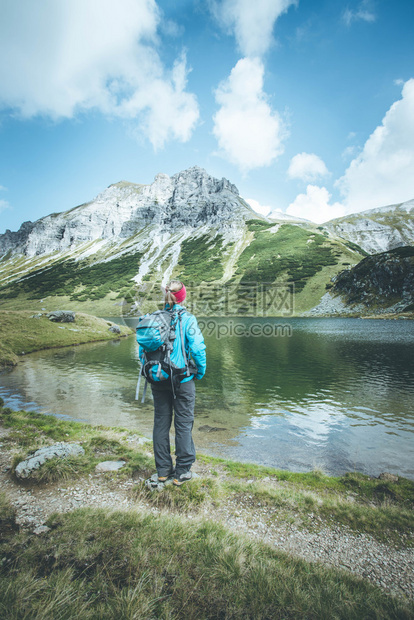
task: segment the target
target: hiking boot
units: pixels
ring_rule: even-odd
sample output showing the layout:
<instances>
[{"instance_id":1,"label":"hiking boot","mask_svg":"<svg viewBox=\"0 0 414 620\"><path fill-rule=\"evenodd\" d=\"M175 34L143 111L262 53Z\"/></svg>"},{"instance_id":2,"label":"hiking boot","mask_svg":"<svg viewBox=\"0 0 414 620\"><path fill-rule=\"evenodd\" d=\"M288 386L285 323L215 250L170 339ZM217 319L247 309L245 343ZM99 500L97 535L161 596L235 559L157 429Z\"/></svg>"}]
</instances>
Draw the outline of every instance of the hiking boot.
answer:
<instances>
[{"instance_id":1,"label":"hiking boot","mask_svg":"<svg viewBox=\"0 0 414 620\"><path fill-rule=\"evenodd\" d=\"M160 476L161 475L154 474L154 476L157 476L158 482L165 482L174 477L175 473L175 472L173 469L168 475L164 475Z\"/></svg>"},{"instance_id":2,"label":"hiking boot","mask_svg":"<svg viewBox=\"0 0 414 620\"><path fill-rule=\"evenodd\" d=\"M192 476L192 475L191 471L187 471L189 472L184 473L179 476L175 478L174 477L173 484L176 486L180 486L186 482L187 481L191 480Z\"/></svg>"}]
</instances>

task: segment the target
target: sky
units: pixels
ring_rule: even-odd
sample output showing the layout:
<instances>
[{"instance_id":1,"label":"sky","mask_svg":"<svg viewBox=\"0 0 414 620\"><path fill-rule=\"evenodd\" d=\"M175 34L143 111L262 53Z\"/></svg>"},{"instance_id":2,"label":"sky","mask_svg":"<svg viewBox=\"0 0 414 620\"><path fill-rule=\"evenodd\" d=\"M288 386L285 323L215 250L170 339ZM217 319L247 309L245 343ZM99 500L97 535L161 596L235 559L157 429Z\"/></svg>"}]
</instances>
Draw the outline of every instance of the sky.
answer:
<instances>
[{"instance_id":1,"label":"sky","mask_svg":"<svg viewBox=\"0 0 414 620\"><path fill-rule=\"evenodd\" d=\"M92 199L106 187L121 180L149 184L159 172L171 175L198 164L214 177L228 179L237 186L241 195L261 214L280 211L319 223L364 210L414 199L414 0L149 0L0 0L0 232L19 229L22 222L69 209Z\"/></svg>"}]
</instances>

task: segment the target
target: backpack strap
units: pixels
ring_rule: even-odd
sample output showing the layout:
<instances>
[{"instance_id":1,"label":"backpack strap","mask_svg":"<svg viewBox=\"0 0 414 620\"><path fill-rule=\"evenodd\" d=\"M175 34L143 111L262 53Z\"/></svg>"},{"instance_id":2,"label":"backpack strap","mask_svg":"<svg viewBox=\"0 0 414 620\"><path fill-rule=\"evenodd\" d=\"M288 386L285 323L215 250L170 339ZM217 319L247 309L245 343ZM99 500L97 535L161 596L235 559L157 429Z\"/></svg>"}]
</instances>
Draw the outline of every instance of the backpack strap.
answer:
<instances>
[{"instance_id":1,"label":"backpack strap","mask_svg":"<svg viewBox=\"0 0 414 620\"><path fill-rule=\"evenodd\" d=\"M181 336L182 351L184 359L186 371L186 375L189 376L190 374L188 363L188 361L185 349L184 337L183 330L181 312L180 312L178 316L179 319Z\"/></svg>"}]
</instances>

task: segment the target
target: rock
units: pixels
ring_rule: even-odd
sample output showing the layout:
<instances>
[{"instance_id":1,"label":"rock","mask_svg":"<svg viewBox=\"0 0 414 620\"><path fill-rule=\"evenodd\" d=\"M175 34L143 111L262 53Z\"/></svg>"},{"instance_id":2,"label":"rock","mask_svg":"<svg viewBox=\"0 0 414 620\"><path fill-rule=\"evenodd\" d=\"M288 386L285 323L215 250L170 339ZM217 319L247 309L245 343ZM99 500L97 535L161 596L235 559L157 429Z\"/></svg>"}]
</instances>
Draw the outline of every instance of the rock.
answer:
<instances>
[{"instance_id":1,"label":"rock","mask_svg":"<svg viewBox=\"0 0 414 620\"><path fill-rule=\"evenodd\" d=\"M346 239L358 245L370 254L387 251L395 248L414 244L414 231L413 222L414 200L410 200L401 204L392 205L373 209L335 219L325 223L324 227L333 234ZM398 220L398 226L394 225Z\"/></svg>"},{"instance_id":2,"label":"rock","mask_svg":"<svg viewBox=\"0 0 414 620\"><path fill-rule=\"evenodd\" d=\"M27 479L47 461L56 458L64 458L70 456L79 456L84 455L85 451L81 445L75 443L71 444L63 442L58 443L38 450L33 454L18 464L15 470L16 477L23 479Z\"/></svg>"},{"instance_id":3,"label":"rock","mask_svg":"<svg viewBox=\"0 0 414 620\"><path fill-rule=\"evenodd\" d=\"M125 461L120 460L118 461L105 461L100 463L96 466L95 471L100 473L105 472L107 472L116 471L120 469L126 464Z\"/></svg>"},{"instance_id":4,"label":"rock","mask_svg":"<svg viewBox=\"0 0 414 620\"><path fill-rule=\"evenodd\" d=\"M50 321L57 322L67 323L74 322L75 320L75 313L71 311L67 311L59 310L58 311L54 311L47 314L47 318L48 317Z\"/></svg>"},{"instance_id":5,"label":"rock","mask_svg":"<svg viewBox=\"0 0 414 620\"><path fill-rule=\"evenodd\" d=\"M30 318L33 318L38 319L42 317L44 315L41 313L37 313L33 315L32 314Z\"/></svg>"},{"instance_id":6,"label":"rock","mask_svg":"<svg viewBox=\"0 0 414 620\"><path fill-rule=\"evenodd\" d=\"M398 482L399 478L397 475L387 472L382 472L378 477L378 479L388 482L394 483Z\"/></svg>"},{"instance_id":7,"label":"rock","mask_svg":"<svg viewBox=\"0 0 414 620\"><path fill-rule=\"evenodd\" d=\"M204 425L198 428L198 430L202 432L215 432L228 430L224 427L212 427L208 425Z\"/></svg>"},{"instance_id":8,"label":"rock","mask_svg":"<svg viewBox=\"0 0 414 620\"><path fill-rule=\"evenodd\" d=\"M145 437L139 437L137 440L137 444L140 445L151 444L152 442L153 441Z\"/></svg>"},{"instance_id":9,"label":"rock","mask_svg":"<svg viewBox=\"0 0 414 620\"><path fill-rule=\"evenodd\" d=\"M350 313L363 315L368 313L378 315L408 311L414 304L414 247L407 246L366 257L353 267L345 270L336 275L332 280L332 287L322 298L317 306L305 314L310 315L337 315Z\"/></svg>"},{"instance_id":10,"label":"rock","mask_svg":"<svg viewBox=\"0 0 414 620\"><path fill-rule=\"evenodd\" d=\"M113 326L109 327L109 331L115 334L121 334L121 330L119 326L117 325L111 325Z\"/></svg>"},{"instance_id":11,"label":"rock","mask_svg":"<svg viewBox=\"0 0 414 620\"><path fill-rule=\"evenodd\" d=\"M33 534L38 535L40 535L49 532L51 528L50 528L47 526L43 525L39 525L33 530Z\"/></svg>"}]
</instances>

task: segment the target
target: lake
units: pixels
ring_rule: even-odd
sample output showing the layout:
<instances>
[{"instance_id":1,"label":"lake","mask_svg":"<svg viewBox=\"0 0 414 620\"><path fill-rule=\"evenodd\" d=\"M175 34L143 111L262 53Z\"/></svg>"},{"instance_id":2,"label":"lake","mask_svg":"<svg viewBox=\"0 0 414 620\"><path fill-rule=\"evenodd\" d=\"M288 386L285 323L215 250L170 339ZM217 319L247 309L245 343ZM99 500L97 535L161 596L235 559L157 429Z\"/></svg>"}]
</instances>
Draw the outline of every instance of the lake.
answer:
<instances>
[{"instance_id":1,"label":"lake","mask_svg":"<svg viewBox=\"0 0 414 620\"><path fill-rule=\"evenodd\" d=\"M194 440L199 450L209 454L296 471L308 471L316 467L334 476L350 471L359 471L376 476L386 470L414 479L414 321L392 320L295 318L291 319L245 319L200 319L207 347L208 370L204 379L196 384L197 390L194 431ZM26 356L15 369L0 375L0 395L8 406L58 415L95 424L123 426L151 437L152 427L152 401L150 388L144 405L134 400L139 358L134 336L122 340L40 352Z\"/></svg>"}]
</instances>

